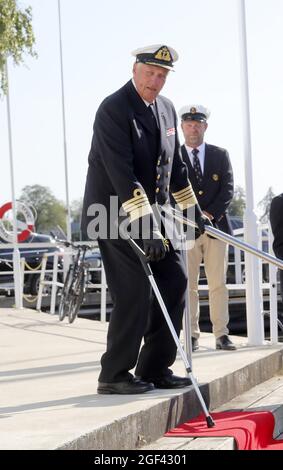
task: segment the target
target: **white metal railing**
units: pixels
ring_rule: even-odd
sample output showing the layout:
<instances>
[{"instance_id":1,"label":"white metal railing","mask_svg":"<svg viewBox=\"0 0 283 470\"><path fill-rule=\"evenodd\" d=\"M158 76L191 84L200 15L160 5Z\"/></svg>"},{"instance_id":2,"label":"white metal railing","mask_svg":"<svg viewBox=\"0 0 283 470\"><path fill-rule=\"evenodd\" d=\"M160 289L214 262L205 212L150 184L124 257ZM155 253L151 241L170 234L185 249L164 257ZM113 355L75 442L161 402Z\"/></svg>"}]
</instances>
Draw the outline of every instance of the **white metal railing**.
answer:
<instances>
[{"instance_id":1,"label":"white metal railing","mask_svg":"<svg viewBox=\"0 0 283 470\"><path fill-rule=\"evenodd\" d=\"M63 283L58 280L58 257L63 255L64 261L64 274L66 274L73 252L72 250L65 250L63 253L58 251L43 254L41 269L35 270L40 276L39 289L36 307L37 310L41 310L44 288L46 286L51 286L50 313L54 315L56 308L56 299L58 288L62 287ZM265 312L262 305L262 315L270 315L270 339L272 343L278 342L278 330L277 326L279 322L278 317L277 290L277 267L269 264L268 268L264 271L269 273L269 282L262 278L261 287L261 292L269 290L269 297L270 307L269 312ZM245 291L246 287L245 278L245 263L242 250L237 247L230 247L230 253L235 261L228 260L228 269L234 271L234 275L235 283L227 283L227 287L229 291ZM91 269L101 271L101 278L100 282L93 284L88 282L86 287L89 291L94 288L100 289L100 320L106 322L107 300L107 286L104 268L101 260L100 266L96 268ZM260 249L263 249L263 242L268 242L269 251L272 255L272 245L273 239L270 227L259 225L260 241ZM36 248L35 253L41 253L46 248L54 247L54 243L37 243L33 244L29 243L21 243L21 253L23 253L22 248L28 247L27 253L31 253L30 247ZM34 271L25 270L24 265L25 261L22 257L21 266L22 276L33 274ZM53 256L53 269L47 269L47 258ZM234 234L237 238L243 236L243 228L234 230ZM199 284L199 291L205 291L209 290L207 284ZM46 273L52 274L52 280L45 279ZM5 249L12 248L13 244L4 244ZM6 272L0 272L0 276L8 273ZM10 283L7 289L11 290L12 287ZM0 289L6 286L0 283ZM265 234L265 230L268 231L268 238ZM13 260L9 261L11 267ZM262 277L262 266L260 271ZM13 272L12 268L9 273Z\"/></svg>"},{"instance_id":2,"label":"white metal railing","mask_svg":"<svg viewBox=\"0 0 283 470\"><path fill-rule=\"evenodd\" d=\"M51 286L50 309L50 314L55 314L57 293L58 289L63 287L63 282L58 281L58 274L62 272L58 267L58 260L59 256L64 257L63 269L63 280L65 277L73 254L73 250L46 252L46 248L55 248L53 243L20 243L21 254L32 254L42 256L41 260L37 268L25 270L25 258L21 256L21 275L23 280L25 275L32 275L36 273L40 276L39 283L39 289L37 297L36 308L39 312L41 310L44 293L44 287ZM101 298L100 305L100 320L104 322L106 321L107 286L105 272L100 258L100 266L96 268L90 268L89 271L101 271L101 281L96 283L87 282L86 287L87 290L96 289L100 289L100 294ZM2 245L5 250L5 256L11 256L10 260L4 258L0 258L1 261L9 265L10 270L0 271L0 276L11 276L14 274L13 267L13 244L0 244L0 249ZM14 290L14 282L0 283L0 290L10 291ZM53 257L53 265L52 269L47 269L47 261L49 257ZM46 278L46 274L52 274L52 280ZM24 296L24 281L23 283L21 296ZM24 300L28 301L27 296ZM23 248L27 248L25 251Z\"/></svg>"},{"instance_id":3,"label":"white metal railing","mask_svg":"<svg viewBox=\"0 0 283 470\"><path fill-rule=\"evenodd\" d=\"M270 258L270 262L268 262L270 255L274 256L272 248L273 239L271 230L268 224L258 226L259 234L259 245L258 249L267 253L265 261L260 260L260 272L261 280L260 284L261 290L261 298L260 300L262 316L268 315L270 318L270 339L271 343L278 343L278 324L282 330L282 324L278 318L278 307L277 276L278 267L271 263L274 261ZM245 268L245 263L244 258L242 261L242 252L244 251L237 247L230 246L230 249L234 251L234 263L229 262L229 267L234 266L236 284L226 284L229 291L234 290L242 290L246 291ZM269 311L265 311L263 307L263 292L267 290L269 291ZM239 236L243 236L244 229L242 228L234 231L234 235ZM269 280L263 279L263 265L267 266L264 273L268 272ZM199 285L199 290L206 290L208 289L207 285ZM264 250L268 245L268 250ZM269 235L265 235L267 231ZM277 263L279 266L279 259ZM280 263L282 265L281 260Z\"/></svg>"},{"instance_id":4,"label":"white metal railing","mask_svg":"<svg viewBox=\"0 0 283 470\"><path fill-rule=\"evenodd\" d=\"M55 314L56 304L56 296L58 287L63 287L63 283L58 281L58 258L59 252L55 252L51 253L46 253L43 255L42 264L40 275L39 288L36 308L39 312L41 310L43 293L44 286L51 286L51 297L50 310L50 314ZM52 281L45 279L47 262L48 257L54 256L53 260ZM60 256L65 255L60 252Z\"/></svg>"},{"instance_id":5,"label":"white metal railing","mask_svg":"<svg viewBox=\"0 0 283 470\"><path fill-rule=\"evenodd\" d=\"M58 253L49 253L44 255L43 260L41 273L39 290L37 304L36 309L40 312L42 304L43 290L44 286L51 286L51 297L50 314L55 314L57 288L60 287L62 288L64 284L62 282L58 282ZM96 271L100 271L101 275L101 282L95 283L88 281L86 284L86 290L90 290L96 288L100 289L100 321L106 322L106 313L107 291L107 286L105 273L103 264L100 257L99 261L101 266L94 268L89 268L87 272ZM47 259L48 256L54 256L53 269L53 274L52 281L45 280L45 278ZM68 250L63 253L64 263L64 280L67 273L68 267L70 263L73 256L73 250Z\"/></svg>"},{"instance_id":6,"label":"white metal railing","mask_svg":"<svg viewBox=\"0 0 283 470\"><path fill-rule=\"evenodd\" d=\"M17 245L20 249L20 263L21 269L22 283L21 296L25 295L24 294L24 276L26 275L41 274L41 267L44 253L46 253L46 249L49 248L56 250L57 246L53 243L48 242L46 243L37 242L33 243L21 243ZM13 244L9 243L0 243L0 250L5 250L5 251L0 258L0 262L5 264L10 268L7 270L0 271L0 290L9 291L14 290L14 281L9 282L5 283L1 282L1 276L14 276L13 262ZM31 267L27 262L25 257L27 254L32 255L37 258L37 256L42 259L36 267ZM60 253L59 249L51 253L52 255L55 253ZM52 270L48 270L49 272L53 272L53 268ZM11 259L6 258L11 256Z\"/></svg>"},{"instance_id":7,"label":"white metal railing","mask_svg":"<svg viewBox=\"0 0 283 470\"><path fill-rule=\"evenodd\" d=\"M270 318L271 342L278 342L278 335L277 324L278 320L277 301L277 269L275 266L269 265L269 283L262 279L261 286L262 291L269 290L270 308ZM230 247L230 254L234 255L234 261L229 261L228 264L229 268L234 270L235 283L226 284L229 291L245 291L246 287L244 270L245 266L244 258L241 249L237 247ZM103 264L101 261L101 267L94 269L101 270L101 282L96 284L87 283L87 289L98 288L100 289L100 321L106 321L107 286ZM270 235L271 233L267 226L259 226L260 236L260 248L262 249L262 243L268 241L269 251L271 254L272 240L269 236L268 240L262 231L267 229ZM240 237L243 235L243 228L234 230L234 235ZM199 284L199 291L209 290L207 284ZM51 281L46 281L47 284L53 284L54 287L56 281L54 279ZM51 313L54 313L53 302L51 300ZM262 315L268 314L263 309L263 303L262 305ZM52 289L52 298L56 297ZM67 255L71 256L71 252Z\"/></svg>"}]
</instances>

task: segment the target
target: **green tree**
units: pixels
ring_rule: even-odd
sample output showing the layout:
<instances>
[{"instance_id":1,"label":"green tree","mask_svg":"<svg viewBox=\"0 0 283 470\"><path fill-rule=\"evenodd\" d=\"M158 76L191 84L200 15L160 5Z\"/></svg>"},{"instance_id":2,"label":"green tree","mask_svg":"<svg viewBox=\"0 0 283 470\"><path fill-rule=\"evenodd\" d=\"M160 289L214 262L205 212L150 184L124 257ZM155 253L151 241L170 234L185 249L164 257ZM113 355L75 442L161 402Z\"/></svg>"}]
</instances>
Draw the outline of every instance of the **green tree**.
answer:
<instances>
[{"instance_id":1,"label":"green tree","mask_svg":"<svg viewBox=\"0 0 283 470\"><path fill-rule=\"evenodd\" d=\"M20 200L34 207L37 214L37 218L35 223L36 227L36 231L43 233L48 233L59 225L66 232L66 209L63 203L56 199L49 188L39 185L33 185L31 186L25 186L22 190Z\"/></svg>"},{"instance_id":2,"label":"green tree","mask_svg":"<svg viewBox=\"0 0 283 470\"><path fill-rule=\"evenodd\" d=\"M269 187L267 192L263 199L258 203L258 207L260 207L262 212L262 214L260 217L260 222L265 223L267 223L269 220L269 215L271 202L274 197L275 197L275 193L273 191L272 187Z\"/></svg>"},{"instance_id":3,"label":"green tree","mask_svg":"<svg viewBox=\"0 0 283 470\"><path fill-rule=\"evenodd\" d=\"M24 62L23 57L24 53L28 53L32 56L36 56L34 49L35 38L33 32L31 19L32 21L31 7L21 10L17 4L17 0L0 0L0 96L2 91L5 95L7 91L7 87L6 62L8 57L11 57L13 61L17 65Z\"/></svg>"},{"instance_id":4,"label":"green tree","mask_svg":"<svg viewBox=\"0 0 283 470\"><path fill-rule=\"evenodd\" d=\"M244 189L240 186L236 186L235 188L234 195L233 199L228 209L229 215L243 217L244 212L246 205L246 198Z\"/></svg>"}]
</instances>

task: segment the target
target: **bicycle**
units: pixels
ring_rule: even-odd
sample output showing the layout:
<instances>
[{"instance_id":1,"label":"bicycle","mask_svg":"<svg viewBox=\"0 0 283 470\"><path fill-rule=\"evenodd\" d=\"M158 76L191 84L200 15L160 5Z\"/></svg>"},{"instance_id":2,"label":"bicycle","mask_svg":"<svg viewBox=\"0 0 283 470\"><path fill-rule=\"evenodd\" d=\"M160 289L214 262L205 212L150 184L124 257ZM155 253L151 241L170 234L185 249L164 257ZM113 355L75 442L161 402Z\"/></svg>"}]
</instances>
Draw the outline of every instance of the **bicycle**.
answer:
<instances>
[{"instance_id":1,"label":"bicycle","mask_svg":"<svg viewBox=\"0 0 283 470\"><path fill-rule=\"evenodd\" d=\"M72 263L70 264L63 287L59 307L59 320L63 321L66 315L68 314L69 323L73 323L77 315L84 298L87 275L89 265L85 260L86 251L92 249L92 245L84 244L76 245L70 242L62 241L65 246L74 248L77 252Z\"/></svg>"}]
</instances>

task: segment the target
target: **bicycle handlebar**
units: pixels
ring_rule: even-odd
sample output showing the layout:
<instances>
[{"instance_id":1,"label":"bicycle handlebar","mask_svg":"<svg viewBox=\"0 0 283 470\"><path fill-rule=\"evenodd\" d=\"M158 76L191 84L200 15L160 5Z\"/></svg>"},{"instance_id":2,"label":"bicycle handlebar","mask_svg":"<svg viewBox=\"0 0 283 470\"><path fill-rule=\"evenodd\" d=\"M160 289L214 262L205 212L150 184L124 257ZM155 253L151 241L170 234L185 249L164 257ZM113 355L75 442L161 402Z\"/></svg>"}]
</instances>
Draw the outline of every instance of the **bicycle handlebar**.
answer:
<instances>
[{"instance_id":1,"label":"bicycle handlebar","mask_svg":"<svg viewBox=\"0 0 283 470\"><path fill-rule=\"evenodd\" d=\"M66 240L56 239L56 242L60 243L67 247L71 247L78 250L78 249L89 250L93 249L94 247L95 246L86 243L84 244L76 244L72 242L70 242Z\"/></svg>"}]
</instances>

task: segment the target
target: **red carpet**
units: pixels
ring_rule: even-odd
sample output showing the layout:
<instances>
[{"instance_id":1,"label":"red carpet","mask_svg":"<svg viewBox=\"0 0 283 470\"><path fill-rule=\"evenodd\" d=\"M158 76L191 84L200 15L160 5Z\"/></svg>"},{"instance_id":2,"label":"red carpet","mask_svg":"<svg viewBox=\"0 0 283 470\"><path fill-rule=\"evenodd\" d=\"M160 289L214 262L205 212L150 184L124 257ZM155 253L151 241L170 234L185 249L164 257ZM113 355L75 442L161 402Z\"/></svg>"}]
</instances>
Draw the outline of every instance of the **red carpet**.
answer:
<instances>
[{"instance_id":1,"label":"red carpet","mask_svg":"<svg viewBox=\"0 0 283 470\"><path fill-rule=\"evenodd\" d=\"M214 428L208 428L206 422L204 414L195 419L187 422L172 430L164 435L168 437L213 437L217 436L234 437L236 441L238 450L283 450L283 440L275 440L272 438L275 423L273 413L266 411L260 412L226 412L212 413L212 417L215 423Z\"/></svg>"}]
</instances>

